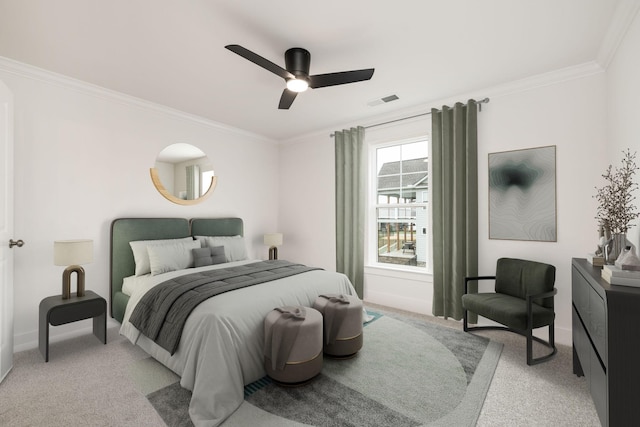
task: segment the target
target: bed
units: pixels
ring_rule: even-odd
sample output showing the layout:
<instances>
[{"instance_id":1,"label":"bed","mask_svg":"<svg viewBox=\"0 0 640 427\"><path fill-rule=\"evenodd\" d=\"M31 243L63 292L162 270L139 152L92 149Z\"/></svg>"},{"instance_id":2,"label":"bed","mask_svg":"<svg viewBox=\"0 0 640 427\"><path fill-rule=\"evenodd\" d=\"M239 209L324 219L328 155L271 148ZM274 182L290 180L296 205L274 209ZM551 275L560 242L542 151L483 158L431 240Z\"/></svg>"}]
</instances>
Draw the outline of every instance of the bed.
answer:
<instances>
[{"instance_id":1,"label":"bed","mask_svg":"<svg viewBox=\"0 0 640 427\"><path fill-rule=\"evenodd\" d=\"M181 377L181 386L192 391L189 413L194 426L218 426L244 402L243 386L264 377L262 347L264 339L263 322L266 315L276 307L288 305L311 306L318 295L328 293L357 294L347 277L342 274L318 269L223 293L201 303L188 316L176 351L172 354L142 334L128 321L135 307L147 292L167 280L200 271L248 265L256 260L241 259L242 253L226 246L227 258L232 251L234 256L220 264L169 271L153 275L147 274L136 275L141 264L129 242L173 240L182 239L200 242L207 239L232 239L236 249L243 238L243 221L239 218L202 218L189 220L180 218L122 218L113 220L111 230L111 315L122 324L120 333ZM146 248L152 254L151 244Z\"/></svg>"}]
</instances>

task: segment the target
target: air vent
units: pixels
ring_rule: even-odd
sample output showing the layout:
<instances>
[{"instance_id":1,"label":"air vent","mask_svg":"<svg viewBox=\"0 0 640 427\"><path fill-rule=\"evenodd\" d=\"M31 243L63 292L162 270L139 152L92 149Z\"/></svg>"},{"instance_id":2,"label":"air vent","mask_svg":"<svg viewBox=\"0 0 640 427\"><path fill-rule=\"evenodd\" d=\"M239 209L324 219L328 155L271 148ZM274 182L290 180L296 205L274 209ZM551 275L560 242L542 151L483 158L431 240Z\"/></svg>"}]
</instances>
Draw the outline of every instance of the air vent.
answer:
<instances>
[{"instance_id":1,"label":"air vent","mask_svg":"<svg viewBox=\"0 0 640 427\"><path fill-rule=\"evenodd\" d=\"M377 98L366 103L370 106L375 106L394 101L399 99L398 95L392 94L394 95L390 95L379 98Z\"/></svg>"}]
</instances>

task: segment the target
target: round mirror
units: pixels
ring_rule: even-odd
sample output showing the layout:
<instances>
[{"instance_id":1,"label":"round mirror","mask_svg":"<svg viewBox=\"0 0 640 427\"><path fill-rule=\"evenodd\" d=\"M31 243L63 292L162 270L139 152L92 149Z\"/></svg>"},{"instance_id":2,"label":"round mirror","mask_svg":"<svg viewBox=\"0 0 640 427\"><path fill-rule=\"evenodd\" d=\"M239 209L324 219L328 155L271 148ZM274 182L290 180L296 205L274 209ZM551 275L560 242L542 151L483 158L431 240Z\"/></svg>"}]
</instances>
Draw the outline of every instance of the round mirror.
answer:
<instances>
[{"instance_id":1,"label":"round mirror","mask_svg":"<svg viewBox=\"0 0 640 427\"><path fill-rule=\"evenodd\" d=\"M199 203L212 193L217 181L212 164L204 152L192 145L184 143L176 143L165 148L158 154L154 167L150 169L151 178L154 185L161 195L172 202L183 205L189 205Z\"/></svg>"}]
</instances>

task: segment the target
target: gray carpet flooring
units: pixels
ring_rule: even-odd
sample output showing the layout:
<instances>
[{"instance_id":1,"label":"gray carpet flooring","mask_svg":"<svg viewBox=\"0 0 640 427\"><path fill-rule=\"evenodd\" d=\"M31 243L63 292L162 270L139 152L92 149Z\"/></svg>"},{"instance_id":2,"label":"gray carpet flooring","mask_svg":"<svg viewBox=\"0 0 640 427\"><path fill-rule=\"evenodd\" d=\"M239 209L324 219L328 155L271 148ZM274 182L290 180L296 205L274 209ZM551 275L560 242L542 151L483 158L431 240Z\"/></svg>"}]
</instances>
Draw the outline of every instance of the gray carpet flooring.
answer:
<instances>
[{"instance_id":1,"label":"gray carpet flooring","mask_svg":"<svg viewBox=\"0 0 640 427\"><path fill-rule=\"evenodd\" d=\"M265 426L279 427L283 425L336 427L439 426L475 426L502 349L502 344L491 342L487 338L470 335L458 330L380 310L383 314L364 326L365 346L356 357L343 360L325 358L321 374L302 387L281 387L268 380L261 380L245 387L245 403L223 423L225 427ZM187 411L190 393L175 383L158 389L146 396L170 427L192 427ZM159 364L155 364L159 374L167 370ZM156 378L157 374L147 374L147 378Z\"/></svg>"},{"instance_id":2,"label":"gray carpet flooring","mask_svg":"<svg viewBox=\"0 0 640 427\"><path fill-rule=\"evenodd\" d=\"M108 345L103 345L91 334L51 345L50 362L45 364L37 349L16 353L14 360L14 368L0 385L0 425L9 427L42 426L164 426L163 422L145 396L145 391L140 389L140 381L129 367L146 363L147 355L118 335L116 327L108 330ZM584 377L578 378L572 374L572 355L570 347L560 346L557 356L549 362L530 367L525 364L525 338L510 333L486 330L477 334L505 344L478 420L477 426L600 426ZM402 312L401 314L431 321L441 325L462 329L459 322ZM176 380L169 375L165 380L167 385Z\"/></svg>"}]
</instances>

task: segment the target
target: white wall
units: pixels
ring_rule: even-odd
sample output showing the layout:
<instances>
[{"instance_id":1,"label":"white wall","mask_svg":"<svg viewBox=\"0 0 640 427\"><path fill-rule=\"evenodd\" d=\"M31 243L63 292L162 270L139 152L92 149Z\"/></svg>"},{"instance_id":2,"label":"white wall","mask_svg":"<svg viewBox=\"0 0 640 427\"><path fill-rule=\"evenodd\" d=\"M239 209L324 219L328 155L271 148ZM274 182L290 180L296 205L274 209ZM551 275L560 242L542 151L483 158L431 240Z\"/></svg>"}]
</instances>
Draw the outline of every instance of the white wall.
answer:
<instances>
[{"instance_id":1,"label":"white wall","mask_svg":"<svg viewBox=\"0 0 640 427\"><path fill-rule=\"evenodd\" d=\"M85 238L94 239L94 261L84 266L86 273L86 287L109 299L109 237L111 220L120 217L212 217L235 216L244 218L249 256L265 259L268 253L262 242L262 233L276 229L277 224L278 170L278 146L272 141L109 92L104 92L83 84L4 61L0 57L0 79L8 85L15 95L15 238L23 239L27 244L15 252L15 351L37 346L38 306L42 298L61 293L62 267L53 266L53 241L59 239ZM181 206L170 203L156 191L148 173L161 149L174 142L189 142L207 153L216 170L218 185L212 196L198 206ZM90 320L51 328L52 341L90 327Z\"/></svg>"},{"instance_id":2,"label":"white wall","mask_svg":"<svg viewBox=\"0 0 640 427\"><path fill-rule=\"evenodd\" d=\"M605 121L606 117L604 72L518 93L492 97L492 101L480 115L479 128L479 274L489 274L495 272L495 260L502 255L535 260L555 265L557 295L555 299L557 341L567 344L571 344L571 257L582 257L595 250L597 242L597 223L595 219L595 209L594 190L606 165L606 144ZM488 239L488 153L543 146L556 145L557 242L536 242L493 240Z\"/></svg>"},{"instance_id":3,"label":"white wall","mask_svg":"<svg viewBox=\"0 0 640 427\"><path fill-rule=\"evenodd\" d=\"M595 203L591 195L605 164L605 74L592 64L586 64L582 67L476 92L491 99L479 115L479 258L481 275L494 273L496 259L502 256L513 256L537 260L555 265L557 269L557 340L567 344L571 343L571 300L570 265L572 257L583 257L596 246ZM292 236L281 249L283 256L317 264L329 269L335 269L335 221L333 143L327 132L305 137L281 146L280 201L280 229L287 237ZM553 243L488 240L488 153L546 145L557 145L557 207L558 241ZM399 279L379 270L367 268L365 276L365 300L418 312L431 313L432 287L428 275L408 274ZM367 131L367 141L372 142L394 137L401 139L425 132L414 120ZM446 103L450 105L455 101L466 101L466 95L422 108L423 112ZM294 194L309 194L302 204Z\"/></svg>"},{"instance_id":4,"label":"white wall","mask_svg":"<svg viewBox=\"0 0 640 427\"><path fill-rule=\"evenodd\" d=\"M607 95L608 124L607 129L607 148L608 162L615 166L621 166L620 162L623 156L622 152L628 149L637 153L636 163L640 166L640 131L639 127L640 111L640 60L640 14L637 14L618 49L615 56L607 69L607 79L606 83ZM635 221L635 225L628 233L628 239L640 249L640 232L639 221ZM636 182L640 182L640 175L636 174ZM636 197L640 197L637 191Z\"/></svg>"}]
</instances>

